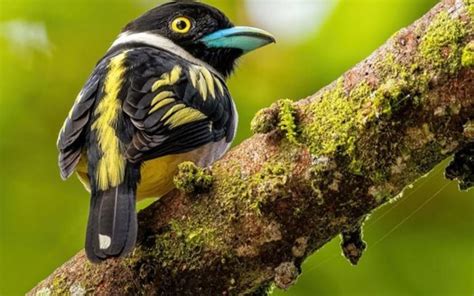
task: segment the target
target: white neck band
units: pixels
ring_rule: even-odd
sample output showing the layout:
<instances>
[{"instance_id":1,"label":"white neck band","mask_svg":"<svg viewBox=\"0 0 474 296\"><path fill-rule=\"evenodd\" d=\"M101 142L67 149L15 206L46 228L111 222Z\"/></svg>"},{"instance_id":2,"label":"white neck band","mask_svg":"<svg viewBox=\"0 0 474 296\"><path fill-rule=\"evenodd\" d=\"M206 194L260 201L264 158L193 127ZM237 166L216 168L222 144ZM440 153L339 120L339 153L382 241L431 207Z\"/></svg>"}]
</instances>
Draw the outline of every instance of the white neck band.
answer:
<instances>
[{"instance_id":1,"label":"white neck band","mask_svg":"<svg viewBox=\"0 0 474 296\"><path fill-rule=\"evenodd\" d=\"M131 32L126 32L119 35L119 36L112 45L109 50L121 45L132 43L136 43L148 45L157 48L165 50L179 56L184 59L194 64L204 66L224 81L223 76L212 67L203 61L193 56L187 51L169 39L160 35L155 34L148 32L135 33Z\"/></svg>"}]
</instances>

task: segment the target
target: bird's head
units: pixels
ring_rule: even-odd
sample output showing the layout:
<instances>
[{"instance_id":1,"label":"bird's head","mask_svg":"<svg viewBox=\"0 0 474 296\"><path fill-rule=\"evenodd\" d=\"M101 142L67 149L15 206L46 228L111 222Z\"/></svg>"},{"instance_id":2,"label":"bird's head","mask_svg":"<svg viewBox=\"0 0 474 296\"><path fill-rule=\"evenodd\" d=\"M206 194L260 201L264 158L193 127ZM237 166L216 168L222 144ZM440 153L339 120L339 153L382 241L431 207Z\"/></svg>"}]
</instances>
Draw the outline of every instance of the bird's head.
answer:
<instances>
[{"instance_id":1,"label":"bird's head","mask_svg":"<svg viewBox=\"0 0 474 296\"><path fill-rule=\"evenodd\" d=\"M256 28L234 26L231 22L222 12L215 8L205 4L192 1L175 1L154 8L127 25L124 29L119 40L140 43L147 43L151 45L160 45L166 49L173 50L173 46L177 49L183 49L192 56L210 65L227 78L233 70L237 59L247 53L276 41L270 33Z\"/></svg>"}]
</instances>

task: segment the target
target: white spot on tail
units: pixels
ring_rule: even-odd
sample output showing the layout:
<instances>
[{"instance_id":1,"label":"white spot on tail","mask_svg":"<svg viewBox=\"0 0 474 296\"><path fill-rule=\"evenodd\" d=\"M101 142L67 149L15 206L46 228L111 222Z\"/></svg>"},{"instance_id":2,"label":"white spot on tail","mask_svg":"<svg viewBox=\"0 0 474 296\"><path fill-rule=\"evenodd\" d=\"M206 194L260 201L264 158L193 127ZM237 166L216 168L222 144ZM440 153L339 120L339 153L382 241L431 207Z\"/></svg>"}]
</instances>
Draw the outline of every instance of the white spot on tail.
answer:
<instances>
[{"instance_id":1,"label":"white spot on tail","mask_svg":"<svg viewBox=\"0 0 474 296\"><path fill-rule=\"evenodd\" d=\"M103 235L99 234L99 239L100 249L104 250L110 247L111 243L111 237L107 236L108 235Z\"/></svg>"}]
</instances>

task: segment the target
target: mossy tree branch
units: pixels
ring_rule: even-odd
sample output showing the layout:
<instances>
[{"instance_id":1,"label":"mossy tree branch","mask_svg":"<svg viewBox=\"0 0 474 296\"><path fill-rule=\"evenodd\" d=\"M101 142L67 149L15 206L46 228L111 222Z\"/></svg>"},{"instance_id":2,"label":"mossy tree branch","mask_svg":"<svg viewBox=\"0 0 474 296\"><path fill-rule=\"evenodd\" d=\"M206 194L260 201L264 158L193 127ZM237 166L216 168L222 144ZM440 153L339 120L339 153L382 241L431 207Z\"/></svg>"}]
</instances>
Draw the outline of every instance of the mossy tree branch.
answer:
<instances>
[{"instance_id":1,"label":"mossy tree branch","mask_svg":"<svg viewBox=\"0 0 474 296\"><path fill-rule=\"evenodd\" d=\"M123 260L112 260L100 265L89 264L81 252L31 291L30 295L54 295L68 292L102 295L145 294L199 295L264 294L271 284L285 289L295 282L304 259L342 232L344 253L352 263L357 263L365 247L360 231L364 218L376 208L399 195L405 187L427 173L449 156L459 153L449 172L449 177L462 179L464 187L472 186L474 98L473 23L474 5L472 0L447 0L440 3L419 21L395 34L386 44L335 82L309 98L295 103L284 100L259 113L251 126L258 133L229 153L208 172L185 164L176 181L187 193L176 191L163 198L139 214L140 228L138 245L131 257Z\"/></svg>"}]
</instances>

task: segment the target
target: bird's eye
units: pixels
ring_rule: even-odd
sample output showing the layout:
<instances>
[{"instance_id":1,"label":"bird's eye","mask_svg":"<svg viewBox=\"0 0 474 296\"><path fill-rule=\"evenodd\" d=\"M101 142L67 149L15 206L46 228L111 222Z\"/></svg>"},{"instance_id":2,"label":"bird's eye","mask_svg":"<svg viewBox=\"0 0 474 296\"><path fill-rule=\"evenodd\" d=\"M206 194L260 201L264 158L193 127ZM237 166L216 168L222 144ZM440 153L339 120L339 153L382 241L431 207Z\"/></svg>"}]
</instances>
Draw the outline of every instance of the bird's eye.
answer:
<instances>
[{"instance_id":1,"label":"bird's eye","mask_svg":"<svg viewBox=\"0 0 474 296\"><path fill-rule=\"evenodd\" d=\"M191 20L189 18L185 17L177 17L172 21L171 26L172 31L173 31L177 33L184 34L189 32L192 26Z\"/></svg>"}]
</instances>

